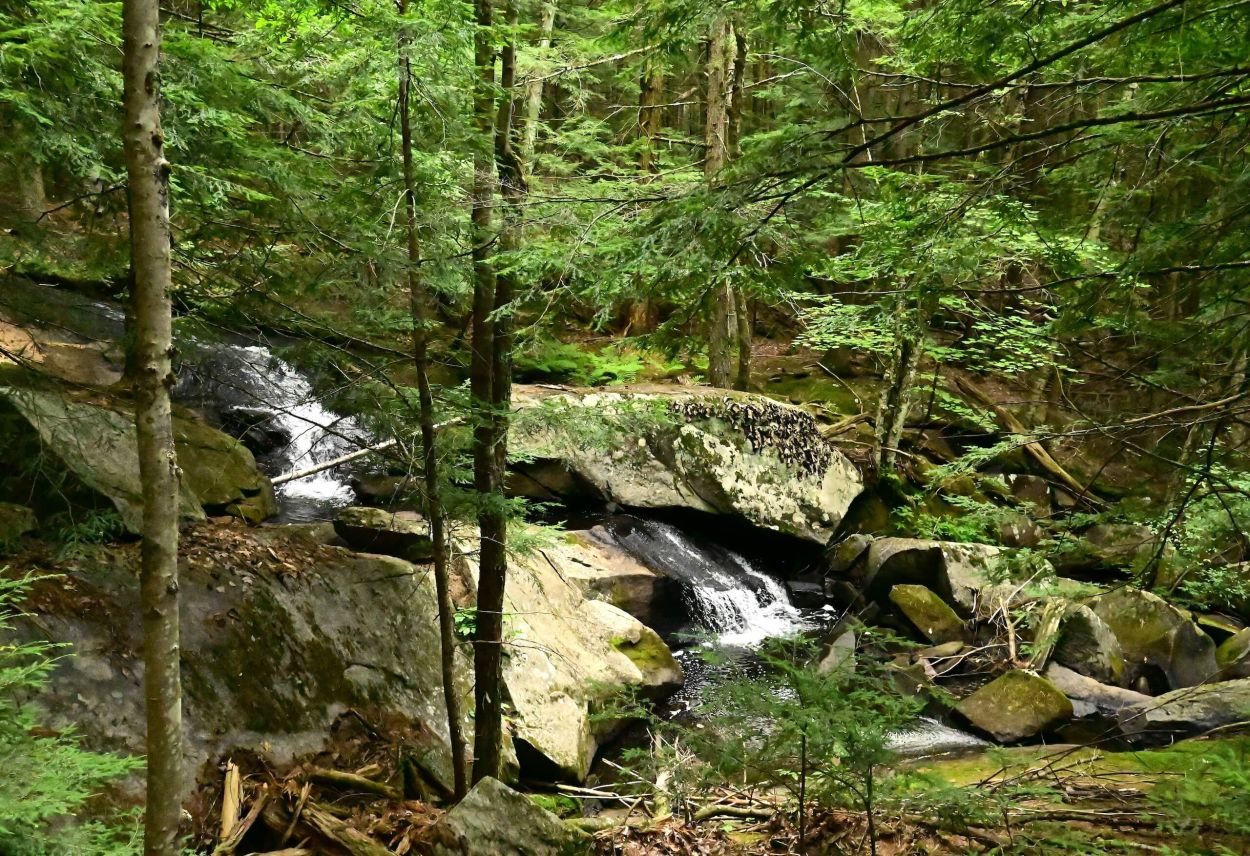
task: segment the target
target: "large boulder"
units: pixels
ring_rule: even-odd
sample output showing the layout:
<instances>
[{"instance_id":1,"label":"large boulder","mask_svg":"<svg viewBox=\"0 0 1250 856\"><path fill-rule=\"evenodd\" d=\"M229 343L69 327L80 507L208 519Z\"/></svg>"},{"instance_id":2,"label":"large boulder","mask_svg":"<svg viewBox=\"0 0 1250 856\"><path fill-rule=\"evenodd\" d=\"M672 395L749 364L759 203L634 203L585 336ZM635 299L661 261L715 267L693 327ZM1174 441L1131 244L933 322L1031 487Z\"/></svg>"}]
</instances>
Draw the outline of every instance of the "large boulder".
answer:
<instances>
[{"instance_id":1,"label":"large boulder","mask_svg":"<svg viewBox=\"0 0 1250 856\"><path fill-rule=\"evenodd\" d=\"M876 539L863 551L858 541L847 540L846 555L858 550L852 564L851 576L870 598L880 600L896 585L924 585L936 591L962 615L968 617L989 615L1011 599L1015 586L995 580L994 566L1002 551L996 546L889 537ZM835 547L834 558L839 559L839 550Z\"/></svg>"},{"instance_id":2,"label":"large boulder","mask_svg":"<svg viewBox=\"0 0 1250 856\"><path fill-rule=\"evenodd\" d=\"M577 477L576 483L608 501L635 508L685 508L739 517L755 525L826 543L863 485L855 466L823 437L813 416L802 410L760 396L706 389L638 388L609 392L556 391L547 387L515 387L513 403L518 410L509 446L523 471L539 462L557 461Z\"/></svg>"},{"instance_id":3,"label":"large boulder","mask_svg":"<svg viewBox=\"0 0 1250 856\"><path fill-rule=\"evenodd\" d=\"M1122 710L1118 716L1121 729L1127 734L1156 739L1164 735L1197 735L1225 726L1250 720L1250 679L1240 679L1219 683L1181 688Z\"/></svg>"},{"instance_id":4,"label":"large boulder","mask_svg":"<svg viewBox=\"0 0 1250 856\"><path fill-rule=\"evenodd\" d=\"M237 748L253 749L278 766L327 746L334 725L358 716L409 746L432 779L451 786L450 755L441 679L436 598L432 576L397 558L357 554L325 545L296 528L253 529L199 525L184 532L181 560L182 662L187 790L202 766ZM138 543L107 548L87 548L68 565L47 568L65 576L36 583L26 607L31 614L19 624L22 638L71 643L70 655L58 660L48 691L39 699L57 720L73 724L92 746L141 754L144 750L142 628L137 567ZM464 645L456 651L458 686L470 734L472 701L471 665Z\"/></svg>"},{"instance_id":5,"label":"large boulder","mask_svg":"<svg viewBox=\"0 0 1250 856\"><path fill-rule=\"evenodd\" d=\"M67 390L0 386L0 394L36 432L44 448L54 454L80 481L112 502L129 530L139 532L142 521L142 498L133 410L124 402ZM182 471L180 490L180 512L185 520L204 520L205 512L234 514L255 523L277 513L272 487L246 448L228 436L189 417L175 416L173 422L178 463Z\"/></svg>"},{"instance_id":6,"label":"large boulder","mask_svg":"<svg viewBox=\"0 0 1250 856\"><path fill-rule=\"evenodd\" d=\"M1168 686L1173 689L1195 686L1213 678L1218 671L1214 644L1211 638L1200 630L1188 612L1171 605L1155 594L1124 586L1093 599L1091 606L1093 611L1114 633L1122 648L1126 665L1126 679L1132 681L1140 677L1150 678L1153 670L1165 678Z\"/></svg>"},{"instance_id":7,"label":"large boulder","mask_svg":"<svg viewBox=\"0 0 1250 856\"><path fill-rule=\"evenodd\" d=\"M1039 735L1071 719L1074 714L1073 705L1065 695L1048 680L1030 672L1015 670L1002 675L959 702L956 711L976 728L991 735L1000 742L1010 743Z\"/></svg>"},{"instance_id":8,"label":"large boulder","mask_svg":"<svg viewBox=\"0 0 1250 856\"><path fill-rule=\"evenodd\" d=\"M596 716L620 691L636 691L658 696L681 686L682 670L658 635L632 616L606 602L586 598L572 576L573 569L585 566L593 557L574 541L560 539L520 556L510 556L505 593L505 649L504 682L514 710L514 734L522 760L534 753L550 762L555 773L570 780L585 779L598 747L617 733L624 722ZM477 569L471 558L477 548L472 532L457 534L460 573L465 604L475 601Z\"/></svg>"},{"instance_id":9,"label":"large boulder","mask_svg":"<svg viewBox=\"0 0 1250 856\"><path fill-rule=\"evenodd\" d=\"M1071 544L1056 554L1054 563L1063 574L1093 574L1110 571L1140 571L1159 554L1158 540L1150 528L1139 524L1111 523L1095 525L1087 529ZM1159 556L1160 572L1166 576L1175 558L1175 552L1168 544Z\"/></svg>"},{"instance_id":10,"label":"large boulder","mask_svg":"<svg viewBox=\"0 0 1250 856\"><path fill-rule=\"evenodd\" d=\"M430 838L437 842L432 852L437 856L589 856L594 850L592 839L584 833L564 823L561 819L538 806L528 797L513 790L494 778L486 777L476 784L462 801L440 818Z\"/></svg>"}]
</instances>

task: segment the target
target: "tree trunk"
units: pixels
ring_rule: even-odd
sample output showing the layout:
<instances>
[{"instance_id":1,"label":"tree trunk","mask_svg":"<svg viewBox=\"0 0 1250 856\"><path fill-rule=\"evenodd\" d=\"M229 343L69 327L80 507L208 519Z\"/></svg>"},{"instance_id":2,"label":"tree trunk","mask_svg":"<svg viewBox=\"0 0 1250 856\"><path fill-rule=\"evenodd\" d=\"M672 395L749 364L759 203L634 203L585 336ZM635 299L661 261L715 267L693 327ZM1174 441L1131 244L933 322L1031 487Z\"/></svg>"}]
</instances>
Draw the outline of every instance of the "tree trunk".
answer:
<instances>
[{"instance_id":1,"label":"tree trunk","mask_svg":"<svg viewBox=\"0 0 1250 856\"><path fill-rule=\"evenodd\" d=\"M735 43L732 24L728 16L721 14L713 23L709 43L706 76L706 103L704 176L709 188L716 185L729 154L730 75L734 65ZM715 284L711 290L710 328L708 338L708 383L715 387L728 388L731 383L732 350L737 331L733 290L726 280Z\"/></svg>"},{"instance_id":2,"label":"tree trunk","mask_svg":"<svg viewBox=\"0 0 1250 856\"><path fill-rule=\"evenodd\" d=\"M429 371L426 295L422 290L418 275L420 260L410 104L411 68L408 52L410 38L406 29L401 29L399 40L399 107L405 200L408 263L407 277L412 325L412 349L418 387L427 516L430 522L439 623L442 685L446 711L454 781L454 797L458 802L468 792L466 750L461 727L461 709L455 681L455 610L450 593L449 548L441 490L434 407ZM399 0L400 17L407 14L408 0Z\"/></svg>"},{"instance_id":3,"label":"tree trunk","mask_svg":"<svg viewBox=\"0 0 1250 856\"><path fill-rule=\"evenodd\" d=\"M527 83L525 109L521 150L521 161L531 166L536 145L536 137L544 87L543 80L532 80ZM545 2L542 7L540 25L540 35L538 46L540 52L544 52L550 48L557 9L555 2Z\"/></svg>"},{"instance_id":4,"label":"tree trunk","mask_svg":"<svg viewBox=\"0 0 1250 856\"><path fill-rule=\"evenodd\" d=\"M143 500L142 542L140 556L141 606L143 612L147 767L144 851L147 856L175 856L179 851L180 798L182 786L182 747L178 573L179 473L174 444L169 389L172 384L171 256L169 222L169 164L164 157L159 105L160 30L158 0L123 0L124 149L127 167L133 286L133 325L130 338L133 351L136 435Z\"/></svg>"},{"instance_id":5,"label":"tree trunk","mask_svg":"<svg viewBox=\"0 0 1250 856\"><path fill-rule=\"evenodd\" d=\"M662 126L663 110L664 76L663 68L656 62L648 60L640 79L639 129L642 141L642 147L639 154L639 171L645 176L652 176L658 172L655 156L655 140ZM654 332L659 322L659 307L651 297L645 297L631 302L629 309L628 331L631 335L644 335ZM635 286L639 285L641 277L635 276Z\"/></svg>"},{"instance_id":6,"label":"tree trunk","mask_svg":"<svg viewBox=\"0 0 1250 856\"><path fill-rule=\"evenodd\" d=\"M752 328L749 303L744 292L740 289L735 289L733 294L735 307L737 352L738 361L734 388L743 391L749 390L750 380L752 349Z\"/></svg>"},{"instance_id":7,"label":"tree trunk","mask_svg":"<svg viewBox=\"0 0 1250 856\"><path fill-rule=\"evenodd\" d=\"M507 315L514 290L512 274L497 275L485 247L493 221L490 213L496 174L508 205L500 244L503 251L513 248L518 238L517 216L525 185L522 167L514 149L514 123L515 46L511 41L517 18L516 8L510 1L506 7L507 40L502 48L499 90L505 94L496 116L494 109L494 56L489 44L493 12L490 0L477 0L478 31L475 46L480 88L475 105L477 127L483 142L494 139L494 159L478 164L479 187L474 199L474 220L482 234L475 239L480 257L475 281L472 391L479 414L474 447L475 484L481 504L478 515L480 534L477 622L474 643L475 685L475 731L473 780L500 776L502 764L502 680L503 610L507 570L506 537L507 515L503 487L511 387L511 323Z\"/></svg>"}]
</instances>

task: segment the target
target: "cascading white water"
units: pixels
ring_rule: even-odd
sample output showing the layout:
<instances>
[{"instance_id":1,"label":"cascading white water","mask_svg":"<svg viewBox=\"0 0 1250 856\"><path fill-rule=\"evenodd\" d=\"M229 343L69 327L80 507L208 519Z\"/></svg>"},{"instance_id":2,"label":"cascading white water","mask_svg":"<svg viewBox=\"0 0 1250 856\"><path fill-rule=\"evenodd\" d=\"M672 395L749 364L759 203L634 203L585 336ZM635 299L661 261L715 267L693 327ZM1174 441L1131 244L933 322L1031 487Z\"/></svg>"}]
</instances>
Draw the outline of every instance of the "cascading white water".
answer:
<instances>
[{"instance_id":1,"label":"cascading white water","mask_svg":"<svg viewBox=\"0 0 1250 856\"><path fill-rule=\"evenodd\" d=\"M768 638L788 636L808 628L808 624L790 602L784 587L780 582L753 566L749 560L726 548L697 544L690 536L673 526L658 521L628 518L625 525L609 528L620 545L649 567L685 583L684 591L697 632L708 635L707 644L719 647L754 648Z\"/></svg>"},{"instance_id":2,"label":"cascading white water","mask_svg":"<svg viewBox=\"0 0 1250 856\"><path fill-rule=\"evenodd\" d=\"M334 413L322 404L307 378L264 346L192 342L180 383L181 396L218 410L221 419L243 433L254 430L271 439L273 448L261 455L263 465L275 475L330 460L368 444L368 434L355 419ZM332 469L282 484L278 489L286 520L304 520L327 516L335 509L349 504L355 499L351 486L343 475Z\"/></svg>"}]
</instances>

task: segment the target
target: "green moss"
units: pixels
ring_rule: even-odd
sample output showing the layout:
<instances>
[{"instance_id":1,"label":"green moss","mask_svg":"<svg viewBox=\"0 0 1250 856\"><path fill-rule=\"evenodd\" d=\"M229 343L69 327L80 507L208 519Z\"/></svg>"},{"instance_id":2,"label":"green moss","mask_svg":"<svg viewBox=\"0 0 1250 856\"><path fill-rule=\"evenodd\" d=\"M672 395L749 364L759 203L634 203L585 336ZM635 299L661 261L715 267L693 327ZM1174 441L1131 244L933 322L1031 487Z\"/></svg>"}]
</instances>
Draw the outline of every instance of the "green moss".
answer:
<instances>
[{"instance_id":1,"label":"green moss","mask_svg":"<svg viewBox=\"0 0 1250 856\"><path fill-rule=\"evenodd\" d=\"M561 818L580 816L581 810L578 801L566 796L555 794L532 793L528 795L530 800L539 807Z\"/></svg>"},{"instance_id":2,"label":"green moss","mask_svg":"<svg viewBox=\"0 0 1250 856\"><path fill-rule=\"evenodd\" d=\"M950 606L931 590L921 585L894 585L889 594L889 599L899 610L926 638L935 643L941 643L963 639L964 634L964 623Z\"/></svg>"}]
</instances>

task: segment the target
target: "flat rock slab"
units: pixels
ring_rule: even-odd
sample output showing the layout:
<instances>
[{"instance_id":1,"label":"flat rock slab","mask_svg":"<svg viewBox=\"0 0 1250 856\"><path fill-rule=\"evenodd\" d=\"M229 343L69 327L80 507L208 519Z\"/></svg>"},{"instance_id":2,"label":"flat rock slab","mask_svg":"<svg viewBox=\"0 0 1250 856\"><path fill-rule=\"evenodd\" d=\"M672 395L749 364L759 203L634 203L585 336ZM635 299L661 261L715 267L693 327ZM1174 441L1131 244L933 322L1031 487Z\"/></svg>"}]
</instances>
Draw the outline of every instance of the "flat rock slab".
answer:
<instances>
[{"instance_id":1,"label":"flat rock slab","mask_svg":"<svg viewBox=\"0 0 1250 856\"><path fill-rule=\"evenodd\" d=\"M925 638L934 643L944 643L962 640L965 634L965 622L935 593L922 585L896 585L890 590L889 599L903 615Z\"/></svg>"},{"instance_id":2,"label":"flat rock slab","mask_svg":"<svg viewBox=\"0 0 1250 856\"><path fill-rule=\"evenodd\" d=\"M1164 739L1174 735L1193 736L1250 719L1250 678L1174 690L1137 705L1121 710L1118 716L1121 729L1127 734L1150 739Z\"/></svg>"}]
</instances>

